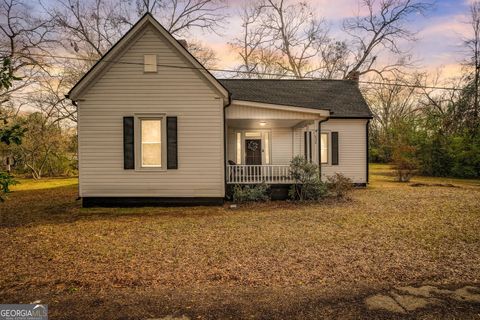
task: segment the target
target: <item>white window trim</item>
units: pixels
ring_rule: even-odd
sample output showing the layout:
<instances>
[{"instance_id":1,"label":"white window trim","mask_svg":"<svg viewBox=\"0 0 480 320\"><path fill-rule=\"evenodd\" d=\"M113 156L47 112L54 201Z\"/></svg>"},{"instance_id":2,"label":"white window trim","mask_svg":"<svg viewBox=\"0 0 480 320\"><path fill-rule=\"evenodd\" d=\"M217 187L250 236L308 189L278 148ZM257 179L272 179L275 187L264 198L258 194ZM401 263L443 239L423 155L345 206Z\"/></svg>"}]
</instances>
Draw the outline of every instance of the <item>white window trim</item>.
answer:
<instances>
[{"instance_id":1,"label":"white window trim","mask_svg":"<svg viewBox=\"0 0 480 320\"><path fill-rule=\"evenodd\" d=\"M319 159L319 163L323 166L331 166L331 131L323 131L322 129L321 134L327 134L327 162L321 162L321 159ZM320 154L321 152L321 146L319 146L320 148ZM319 140L321 140L320 138Z\"/></svg>"},{"instance_id":2,"label":"white window trim","mask_svg":"<svg viewBox=\"0 0 480 320\"><path fill-rule=\"evenodd\" d=\"M162 113L156 114L134 114L135 120L135 171L167 171L167 141L166 137L167 133L166 126L166 114ZM142 166L142 152L141 121L144 120L161 120L161 166Z\"/></svg>"}]
</instances>

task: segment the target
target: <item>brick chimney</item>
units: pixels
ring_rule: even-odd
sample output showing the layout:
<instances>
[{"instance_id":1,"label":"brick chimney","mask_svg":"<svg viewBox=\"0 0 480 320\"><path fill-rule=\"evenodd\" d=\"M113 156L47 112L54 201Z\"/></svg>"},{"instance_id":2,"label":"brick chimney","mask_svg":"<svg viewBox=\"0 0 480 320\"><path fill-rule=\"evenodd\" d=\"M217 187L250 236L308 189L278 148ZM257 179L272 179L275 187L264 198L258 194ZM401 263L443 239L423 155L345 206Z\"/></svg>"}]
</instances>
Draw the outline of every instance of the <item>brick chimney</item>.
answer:
<instances>
[{"instance_id":1,"label":"brick chimney","mask_svg":"<svg viewBox=\"0 0 480 320\"><path fill-rule=\"evenodd\" d=\"M350 72L347 76L346 79L349 80L356 82L357 86L359 84L360 76L360 72L358 71L354 71Z\"/></svg>"},{"instance_id":2,"label":"brick chimney","mask_svg":"<svg viewBox=\"0 0 480 320\"><path fill-rule=\"evenodd\" d=\"M184 39L178 39L178 42L186 49L188 49L188 44L186 40Z\"/></svg>"}]
</instances>

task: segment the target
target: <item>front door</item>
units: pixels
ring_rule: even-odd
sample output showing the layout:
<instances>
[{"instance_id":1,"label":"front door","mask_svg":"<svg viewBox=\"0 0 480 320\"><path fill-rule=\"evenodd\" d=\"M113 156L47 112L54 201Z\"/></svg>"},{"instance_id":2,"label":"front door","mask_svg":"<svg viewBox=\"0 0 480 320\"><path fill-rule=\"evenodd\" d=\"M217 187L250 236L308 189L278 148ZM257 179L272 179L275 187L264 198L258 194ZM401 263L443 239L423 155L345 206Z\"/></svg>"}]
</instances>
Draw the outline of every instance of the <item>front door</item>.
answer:
<instances>
[{"instance_id":1,"label":"front door","mask_svg":"<svg viewBox=\"0 0 480 320\"><path fill-rule=\"evenodd\" d=\"M261 165L262 163L262 152L261 139L246 139L245 142L246 165Z\"/></svg>"}]
</instances>

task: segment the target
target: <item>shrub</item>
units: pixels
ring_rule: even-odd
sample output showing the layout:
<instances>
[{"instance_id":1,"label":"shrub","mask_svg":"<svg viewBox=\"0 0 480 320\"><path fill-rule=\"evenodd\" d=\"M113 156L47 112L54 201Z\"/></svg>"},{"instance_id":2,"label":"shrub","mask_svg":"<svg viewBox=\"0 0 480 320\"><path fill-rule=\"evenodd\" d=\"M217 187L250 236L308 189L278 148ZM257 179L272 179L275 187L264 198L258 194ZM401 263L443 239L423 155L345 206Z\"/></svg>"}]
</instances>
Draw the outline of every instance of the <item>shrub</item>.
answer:
<instances>
[{"instance_id":1,"label":"shrub","mask_svg":"<svg viewBox=\"0 0 480 320\"><path fill-rule=\"evenodd\" d=\"M408 182L413 176L416 172L418 167L417 161L415 157L415 148L408 145L401 145L396 146L393 153L393 168L396 174L396 180L400 182Z\"/></svg>"},{"instance_id":2,"label":"shrub","mask_svg":"<svg viewBox=\"0 0 480 320\"><path fill-rule=\"evenodd\" d=\"M346 198L349 193L353 188L353 183L351 179L339 173L335 173L335 175L327 177L327 186L329 195L333 197L340 198Z\"/></svg>"},{"instance_id":3,"label":"shrub","mask_svg":"<svg viewBox=\"0 0 480 320\"><path fill-rule=\"evenodd\" d=\"M9 173L0 171L0 202L3 202L5 199L5 195L10 192L9 186L17 184L17 181L13 179L13 178Z\"/></svg>"},{"instance_id":4,"label":"shrub","mask_svg":"<svg viewBox=\"0 0 480 320\"><path fill-rule=\"evenodd\" d=\"M269 186L263 183L263 184L256 185L252 186L248 185L243 186L241 185L235 185L233 192L233 201L237 203L254 202L263 201L267 201L270 199L269 194Z\"/></svg>"},{"instance_id":5,"label":"shrub","mask_svg":"<svg viewBox=\"0 0 480 320\"><path fill-rule=\"evenodd\" d=\"M450 153L453 160L453 164L451 168L451 175L462 178L475 178L480 177L480 129L478 134L473 137L463 136L454 137L450 139Z\"/></svg>"},{"instance_id":6,"label":"shrub","mask_svg":"<svg viewBox=\"0 0 480 320\"><path fill-rule=\"evenodd\" d=\"M319 200L327 194L327 188L325 183L320 180L318 166L305 160L306 159L300 156L295 156L290 163L290 173L294 182L289 191L289 197L293 200L307 201L310 200Z\"/></svg>"}]
</instances>

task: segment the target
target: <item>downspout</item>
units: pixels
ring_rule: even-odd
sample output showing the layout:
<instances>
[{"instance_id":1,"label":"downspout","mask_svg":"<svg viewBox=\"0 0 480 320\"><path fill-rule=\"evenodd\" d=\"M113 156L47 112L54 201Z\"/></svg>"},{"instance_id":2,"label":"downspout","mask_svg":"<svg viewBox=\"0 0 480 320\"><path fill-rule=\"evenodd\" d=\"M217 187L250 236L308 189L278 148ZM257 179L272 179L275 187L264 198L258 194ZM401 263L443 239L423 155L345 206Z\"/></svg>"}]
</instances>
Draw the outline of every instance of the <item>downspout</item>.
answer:
<instances>
[{"instance_id":1,"label":"downspout","mask_svg":"<svg viewBox=\"0 0 480 320\"><path fill-rule=\"evenodd\" d=\"M231 97L231 93L229 91L228 98L228 102L223 108L223 124L224 152L224 159L223 163L224 167L224 190L225 190L224 194L224 198L226 197L228 184L227 183L227 173L228 175L227 168L227 143L228 145L227 138L227 134L228 134L227 130L226 113L226 108L230 106L232 101Z\"/></svg>"},{"instance_id":2,"label":"downspout","mask_svg":"<svg viewBox=\"0 0 480 320\"><path fill-rule=\"evenodd\" d=\"M322 170L321 151L322 148L321 143L321 125L322 123L327 121L330 119L330 115L324 119L319 121L318 126L318 147L319 145L318 152L318 162L319 172L319 176L320 182L322 179Z\"/></svg>"},{"instance_id":3,"label":"downspout","mask_svg":"<svg viewBox=\"0 0 480 320\"><path fill-rule=\"evenodd\" d=\"M366 182L368 185L369 181L369 127L370 119L368 119L366 125Z\"/></svg>"}]
</instances>

